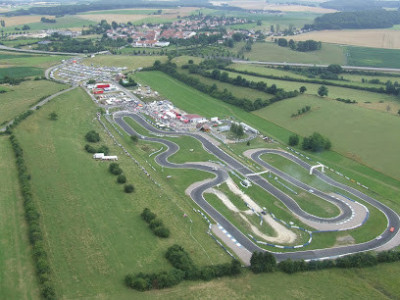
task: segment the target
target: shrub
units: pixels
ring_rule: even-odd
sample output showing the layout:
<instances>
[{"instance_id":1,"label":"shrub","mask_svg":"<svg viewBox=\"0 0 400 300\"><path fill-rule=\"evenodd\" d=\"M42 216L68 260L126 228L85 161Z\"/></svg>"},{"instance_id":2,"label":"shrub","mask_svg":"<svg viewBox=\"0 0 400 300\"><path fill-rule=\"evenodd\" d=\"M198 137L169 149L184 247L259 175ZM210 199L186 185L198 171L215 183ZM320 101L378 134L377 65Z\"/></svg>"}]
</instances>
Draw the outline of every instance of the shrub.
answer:
<instances>
[{"instance_id":1,"label":"shrub","mask_svg":"<svg viewBox=\"0 0 400 300\"><path fill-rule=\"evenodd\" d=\"M126 176L121 174L121 176L120 174L117 178L117 183L122 184L126 183L127 179L126 181Z\"/></svg>"},{"instance_id":2,"label":"shrub","mask_svg":"<svg viewBox=\"0 0 400 300\"><path fill-rule=\"evenodd\" d=\"M163 224L162 220L161 220L157 218L155 219L153 219L150 223L149 225L150 229L154 230L156 227L163 226Z\"/></svg>"},{"instance_id":3,"label":"shrub","mask_svg":"<svg viewBox=\"0 0 400 300\"><path fill-rule=\"evenodd\" d=\"M151 211L150 209L146 208L145 208L142 213L141 216L147 223L149 223L154 219L156 218L156 214L152 212Z\"/></svg>"},{"instance_id":4,"label":"shrub","mask_svg":"<svg viewBox=\"0 0 400 300\"><path fill-rule=\"evenodd\" d=\"M129 185L125 185L124 189L125 193L130 193L134 192L134 186L131 184L127 184Z\"/></svg>"},{"instance_id":5,"label":"shrub","mask_svg":"<svg viewBox=\"0 0 400 300\"><path fill-rule=\"evenodd\" d=\"M261 253L263 252L254 252L252 255L250 262L250 269L255 273L267 272L271 272L275 270L276 266L276 260L273 254L267 252Z\"/></svg>"},{"instance_id":6,"label":"shrub","mask_svg":"<svg viewBox=\"0 0 400 300\"><path fill-rule=\"evenodd\" d=\"M88 144L85 145L85 150L89 153L97 153L97 150L92 146Z\"/></svg>"},{"instance_id":7,"label":"shrub","mask_svg":"<svg viewBox=\"0 0 400 300\"><path fill-rule=\"evenodd\" d=\"M156 227L154 230L154 234L159 237L164 238L168 238L170 234L170 233L169 229L163 226L159 226L161 227Z\"/></svg>"},{"instance_id":8,"label":"shrub","mask_svg":"<svg viewBox=\"0 0 400 300\"><path fill-rule=\"evenodd\" d=\"M93 131L89 131L85 136L85 139L89 142L96 143L100 141L100 136L96 131L92 130Z\"/></svg>"},{"instance_id":9,"label":"shrub","mask_svg":"<svg viewBox=\"0 0 400 300\"><path fill-rule=\"evenodd\" d=\"M299 143L299 136L296 134L292 135L289 138L288 144L291 146L297 146Z\"/></svg>"},{"instance_id":10,"label":"shrub","mask_svg":"<svg viewBox=\"0 0 400 300\"><path fill-rule=\"evenodd\" d=\"M109 166L109 172L115 175L118 175L122 174L122 170L119 166L119 164L115 163L111 163Z\"/></svg>"},{"instance_id":11,"label":"shrub","mask_svg":"<svg viewBox=\"0 0 400 300\"><path fill-rule=\"evenodd\" d=\"M103 154L108 155L110 152L109 148L107 146L103 145L101 146L97 149L97 153L105 153Z\"/></svg>"}]
</instances>

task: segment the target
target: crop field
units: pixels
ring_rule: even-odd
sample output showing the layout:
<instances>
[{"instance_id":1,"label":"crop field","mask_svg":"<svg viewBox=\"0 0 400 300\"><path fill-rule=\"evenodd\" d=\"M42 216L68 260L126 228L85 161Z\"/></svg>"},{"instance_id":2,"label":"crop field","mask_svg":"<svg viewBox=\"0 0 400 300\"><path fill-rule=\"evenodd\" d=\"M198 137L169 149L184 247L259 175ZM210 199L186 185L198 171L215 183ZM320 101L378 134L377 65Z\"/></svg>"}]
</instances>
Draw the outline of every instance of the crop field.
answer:
<instances>
[{"instance_id":1,"label":"crop field","mask_svg":"<svg viewBox=\"0 0 400 300\"><path fill-rule=\"evenodd\" d=\"M361 29L357 30L332 30L314 31L307 33L299 35L293 37L294 40L306 40L311 39L327 43L350 45L368 47L378 48L397 49L400 47L400 38L398 31L390 29Z\"/></svg>"},{"instance_id":2,"label":"crop field","mask_svg":"<svg viewBox=\"0 0 400 300\"><path fill-rule=\"evenodd\" d=\"M179 72L190 76L191 77L196 78L201 82L210 86L214 84L216 85L218 89L222 91L226 89L232 93L235 97L240 98L246 98L251 100L254 101L259 98L264 100L265 99L269 99L273 97L273 95L252 89L248 88L235 86L231 84L221 82L208 78L201 76L202 75L191 74L185 70L180 70Z\"/></svg>"},{"instance_id":3,"label":"crop field","mask_svg":"<svg viewBox=\"0 0 400 300\"><path fill-rule=\"evenodd\" d=\"M262 1L239 1L235 0L228 3L232 6L236 6L244 9L255 10L270 10L274 11L295 12L303 12L326 13L331 13L336 11L332 9L328 9L316 6L312 7L313 6L308 6L293 4L288 5L284 3L275 2L270 4L266 3Z\"/></svg>"},{"instance_id":4,"label":"crop field","mask_svg":"<svg viewBox=\"0 0 400 300\"><path fill-rule=\"evenodd\" d=\"M344 72L339 75L339 77L343 77L343 79L347 81L338 80L316 79L330 82L335 83L349 85L355 85L365 87L378 87L384 86L384 83L389 80L393 82L400 80L400 74L398 77L390 76L385 76L369 74L357 75ZM256 73L261 75L270 76L276 76L283 77L287 76L293 78L308 80L312 79L308 77L289 70L285 70L277 68L259 65L245 64L241 63L237 63L229 66L229 67L239 71L244 71ZM362 79L369 80L375 79L379 79L381 83L378 84L374 83L362 82Z\"/></svg>"},{"instance_id":5,"label":"crop field","mask_svg":"<svg viewBox=\"0 0 400 300\"><path fill-rule=\"evenodd\" d=\"M382 67L391 68L400 68L400 50L396 49L381 49L377 48L357 47L346 47L347 55L347 65L364 66Z\"/></svg>"},{"instance_id":6,"label":"crop field","mask_svg":"<svg viewBox=\"0 0 400 300\"><path fill-rule=\"evenodd\" d=\"M44 30L49 29L76 29L82 30L80 29L84 26L94 25L98 23L90 20L81 19L77 16L67 16L61 17L56 19L56 23L46 23L40 22L41 16L20 16L16 17L11 17L8 19L12 19L16 18L13 23L18 22L18 25L22 25L26 24L30 27L30 31ZM5 17L6 26L4 29L5 32L15 32L15 25L11 25ZM47 16L45 17L54 18L51 16Z\"/></svg>"},{"instance_id":7,"label":"crop field","mask_svg":"<svg viewBox=\"0 0 400 300\"><path fill-rule=\"evenodd\" d=\"M53 56L45 55L35 55L15 53L6 52L0 51L0 68L17 67L25 67L23 68L32 67L46 69L51 66L60 62L61 60L69 58L69 56L63 56L51 55ZM39 75L44 75L44 70L43 72Z\"/></svg>"},{"instance_id":8,"label":"crop field","mask_svg":"<svg viewBox=\"0 0 400 300\"><path fill-rule=\"evenodd\" d=\"M156 60L160 60L161 62L165 62L168 58L165 56L127 56L122 55L114 56L106 56L98 55L97 57L85 59L83 63L87 65L94 65L123 67L127 67L129 71L130 70L136 69L140 67L148 67L153 65Z\"/></svg>"},{"instance_id":9,"label":"crop field","mask_svg":"<svg viewBox=\"0 0 400 300\"><path fill-rule=\"evenodd\" d=\"M19 189L14 155L8 137L0 137L0 152L1 154L0 167L2 171L0 177L0 184L2 191L0 205L0 233L1 237L0 242L0 299L39 299L38 289L35 274L33 267L29 244L27 236L27 231L22 204L22 198L19 193Z\"/></svg>"},{"instance_id":10,"label":"crop field","mask_svg":"<svg viewBox=\"0 0 400 300\"><path fill-rule=\"evenodd\" d=\"M293 99L285 100L268 107L255 112L255 114L286 128L303 136L311 134L316 130L331 139L334 149L345 154L357 156L359 161L372 167L377 170L394 177L400 180L400 161L397 159L398 155L396 148L400 146L400 140L396 138L396 133L400 128L400 119L395 116L366 109L350 105L313 96L304 95ZM310 105L312 111L298 118L291 118L291 114L295 112L304 105Z\"/></svg>"},{"instance_id":11,"label":"crop field","mask_svg":"<svg viewBox=\"0 0 400 300\"><path fill-rule=\"evenodd\" d=\"M323 44L321 50L310 52L300 52L291 50L285 47L281 47L274 43L270 42L259 42L253 44L251 52L245 53L245 57L255 61L287 62L296 63L325 64L338 64L343 65L345 61L345 57L343 52L343 48L337 45Z\"/></svg>"},{"instance_id":12,"label":"crop field","mask_svg":"<svg viewBox=\"0 0 400 300\"><path fill-rule=\"evenodd\" d=\"M20 78L36 76L42 76L43 74L43 70L39 68L31 67L11 67L7 68L0 68L0 79L2 79L7 76L10 77L16 78Z\"/></svg>"},{"instance_id":13,"label":"crop field","mask_svg":"<svg viewBox=\"0 0 400 300\"><path fill-rule=\"evenodd\" d=\"M333 86L327 86L329 92L328 97L331 99L341 98L355 100L359 103L354 105L380 111L385 113L388 106L390 107L389 113L393 115L397 114L398 109L400 109L400 103L397 97L384 94L374 93L366 91ZM286 90L299 90L300 86L305 86L307 89L306 94L311 95L317 95L319 89L321 84L306 83L272 79L264 79L259 77L231 72L228 72L229 76L234 78L239 75L249 80L266 82L268 86L275 84L278 88L282 88Z\"/></svg>"},{"instance_id":14,"label":"crop field","mask_svg":"<svg viewBox=\"0 0 400 300\"><path fill-rule=\"evenodd\" d=\"M206 233L206 224L199 215L193 213L191 201L186 201L182 187L189 182L205 179L204 173L176 170L165 170L163 175L172 174L172 181L162 190L152 184L136 165L123 154L103 132L100 125L94 120L96 108L86 94L82 90L78 89L55 99L20 125L16 134L25 151L26 161L32 176L33 193L41 211L43 228L46 233L56 290L61 297L71 298L86 297L118 299L139 296L137 292L127 289L123 284L123 277L130 272L167 270L170 268L163 257L166 248L174 243L182 244L199 264L206 264L228 261L229 257L210 238ZM128 179L137 188L133 194L125 194L113 175L108 172L108 163L96 162L83 150L85 133L93 129L101 132L102 144L109 146L112 153L119 156L119 163ZM144 207L148 207L157 213L171 231L171 238L162 241L155 237L146 224L139 216ZM57 112L60 118L56 121L49 121L48 114L53 111ZM193 219L193 223L183 216L184 212ZM182 172L188 175L182 177Z\"/></svg>"},{"instance_id":15,"label":"crop field","mask_svg":"<svg viewBox=\"0 0 400 300\"><path fill-rule=\"evenodd\" d=\"M0 113L0 123L11 120L19 114L23 113L31 106L40 100L40 98L56 93L58 91L62 90L65 86L57 83L44 80L40 80L38 81L25 81L16 86L7 87L7 92L1 94L0 99L0 104L1 108Z\"/></svg>"}]
</instances>

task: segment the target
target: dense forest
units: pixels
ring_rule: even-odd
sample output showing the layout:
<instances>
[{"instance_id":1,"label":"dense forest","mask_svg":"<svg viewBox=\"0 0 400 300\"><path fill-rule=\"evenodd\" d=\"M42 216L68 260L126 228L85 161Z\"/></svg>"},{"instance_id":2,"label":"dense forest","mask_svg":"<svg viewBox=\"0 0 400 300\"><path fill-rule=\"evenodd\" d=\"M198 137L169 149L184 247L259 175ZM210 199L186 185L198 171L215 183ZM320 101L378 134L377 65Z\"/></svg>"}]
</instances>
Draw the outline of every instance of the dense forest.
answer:
<instances>
[{"instance_id":1,"label":"dense forest","mask_svg":"<svg viewBox=\"0 0 400 300\"><path fill-rule=\"evenodd\" d=\"M349 12L340 12L328 14L318 17L314 20L314 24L305 26L305 29L323 30L326 29L359 29L382 28L389 28L396 24L400 24L400 10L390 11L380 9L376 9L378 10L373 10Z\"/></svg>"},{"instance_id":2,"label":"dense forest","mask_svg":"<svg viewBox=\"0 0 400 300\"><path fill-rule=\"evenodd\" d=\"M399 1L389 1L391 0L386 1L364 0L334 0L330 1L324 2L320 4L321 7L333 9L341 11L352 11L369 10L380 9L384 7L391 8L399 8L400 5Z\"/></svg>"}]
</instances>

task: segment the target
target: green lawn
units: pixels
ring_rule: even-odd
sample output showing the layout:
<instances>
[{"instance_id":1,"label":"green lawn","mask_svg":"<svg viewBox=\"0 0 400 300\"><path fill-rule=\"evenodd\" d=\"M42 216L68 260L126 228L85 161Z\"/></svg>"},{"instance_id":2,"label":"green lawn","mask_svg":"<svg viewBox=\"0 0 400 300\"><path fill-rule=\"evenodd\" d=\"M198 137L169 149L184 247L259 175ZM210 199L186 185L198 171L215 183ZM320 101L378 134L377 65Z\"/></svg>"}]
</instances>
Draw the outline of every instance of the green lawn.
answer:
<instances>
[{"instance_id":1,"label":"green lawn","mask_svg":"<svg viewBox=\"0 0 400 300\"><path fill-rule=\"evenodd\" d=\"M44 22L31 23L25 24L30 27L30 31L35 31L51 29L64 29L79 28L86 27L90 25L95 25L98 23L96 22L72 16L64 16L62 17L56 18L56 23L42 23ZM15 26L11 26L13 27L5 27L4 30L6 32L14 32L15 30Z\"/></svg>"},{"instance_id":2,"label":"green lawn","mask_svg":"<svg viewBox=\"0 0 400 300\"><path fill-rule=\"evenodd\" d=\"M369 165L375 169L399 179L400 177L400 160L398 160L398 147L400 147L400 139L396 138L396 133L400 128L400 119L393 115L346 104L331 100L322 98L315 96L305 95L296 98L278 102L273 105L254 112L254 114L273 122L303 136L311 135L315 130L328 137L332 141L333 147L336 151L343 153L350 153L358 158L359 161ZM295 112L306 104L312 107L310 112L297 118L291 118L291 114Z\"/></svg>"},{"instance_id":3,"label":"green lawn","mask_svg":"<svg viewBox=\"0 0 400 300\"><path fill-rule=\"evenodd\" d=\"M258 42L253 44L251 52L245 53L245 57L251 60L256 61L283 62L298 63L321 64L344 64L345 60L342 47L337 45L323 44L321 50L310 52L301 52L290 50L289 48L281 47L274 43L270 42Z\"/></svg>"},{"instance_id":4,"label":"green lawn","mask_svg":"<svg viewBox=\"0 0 400 300\"><path fill-rule=\"evenodd\" d=\"M16 53L4 51L0 51L0 64L1 68L0 69L8 67L22 67L26 68L31 67L46 69L51 66L59 63L61 60L69 58L69 56L46 55L34 54L33 55L29 54ZM43 72L39 75L44 75L44 70Z\"/></svg>"},{"instance_id":5,"label":"green lawn","mask_svg":"<svg viewBox=\"0 0 400 300\"><path fill-rule=\"evenodd\" d=\"M16 78L20 78L36 76L43 76L44 73L42 69L33 67L10 67L8 68L0 68L0 79L2 79L7 76L10 77Z\"/></svg>"},{"instance_id":6,"label":"green lawn","mask_svg":"<svg viewBox=\"0 0 400 300\"><path fill-rule=\"evenodd\" d=\"M61 90L66 87L64 85L49 81L45 80L41 80L37 81L25 81L15 86L8 86L7 88L8 92L1 94L0 99L1 110L0 111L0 124L6 121L9 121L18 115L26 111L30 107L41 99L42 97L51 95Z\"/></svg>"},{"instance_id":7,"label":"green lawn","mask_svg":"<svg viewBox=\"0 0 400 300\"><path fill-rule=\"evenodd\" d=\"M16 134L25 152L26 163L31 171L33 192L41 212L43 227L46 234L56 289L60 297L71 298L83 297L120 299L141 295L124 287L123 279L126 274L132 272L165 270L170 268L163 257L166 248L173 243L180 243L192 254L195 261L200 264L207 264L228 261L228 257L206 234L207 225L200 216L192 211L193 202L189 201L182 190L195 180L204 180L204 173L181 170L165 170L159 178L172 174L172 179L162 189L152 184L136 165L123 154L104 133L100 125L94 120L96 108L83 90L77 89L54 100L33 115L18 127ZM113 175L107 171L108 163L96 162L83 150L85 133L92 129L99 131L103 140L102 144L109 145L111 153L119 156L119 162L130 183L134 184L136 190L132 195L125 194ZM157 213L171 231L171 238L164 240L157 239L138 215L147 206ZM59 120L55 122L49 120L47 116L52 111L58 112ZM193 219L193 223L182 216L185 212Z\"/></svg>"},{"instance_id":8,"label":"green lawn","mask_svg":"<svg viewBox=\"0 0 400 300\"><path fill-rule=\"evenodd\" d=\"M136 69L140 67L148 67L153 65L156 60L160 60L161 62L165 62L168 58L165 56L133 56L123 55L113 56L101 55L91 58L85 59L83 63L87 65L94 65L122 67L126 67L130 70Z\"/></svg>"},{"instance_id":9,"label":"green lawn","mask_svg":"<svg viewBox=\"0 0 400 300\"><path fill-rule=\"evenodd\" d=\"M1 155L0 166L1 170L0 183L2 190L0 200L0 299L40 299L39 295L37 281L32 261L32 255L27 236L27 227L25 222L23 206L23 200L19 192L17 173L15 165L15 159L10 142L8 137L0 137L0 151Z\"/></svg>"},{"instance_id":10,"label":"green lawn","mask_svg":"<svg viewBox=\"0 0 400 300\"><path fill-rule=\"evenodd\" d=\"M387 68L400 68L400 50L394 49L387 49L373 48L348 46L346 49L347 61L347 65L358 66L382 67Z\"/></svg>"},{"instance_id":11,"label":"green lawn","mask_svg":"<svg viewBox=\"0 0 400 300\"><path fill-rule=\"evenodd\" d=\"M111 10L95 11L80 13L78 14L91 15L95 15L99 14L101 15L112 14L131 15L135 15L140 14L138 15L152 14L158 11L159 10L153 9L136 9L132 10L126 9L128 10Z\"/></svg>"}]
</instances>

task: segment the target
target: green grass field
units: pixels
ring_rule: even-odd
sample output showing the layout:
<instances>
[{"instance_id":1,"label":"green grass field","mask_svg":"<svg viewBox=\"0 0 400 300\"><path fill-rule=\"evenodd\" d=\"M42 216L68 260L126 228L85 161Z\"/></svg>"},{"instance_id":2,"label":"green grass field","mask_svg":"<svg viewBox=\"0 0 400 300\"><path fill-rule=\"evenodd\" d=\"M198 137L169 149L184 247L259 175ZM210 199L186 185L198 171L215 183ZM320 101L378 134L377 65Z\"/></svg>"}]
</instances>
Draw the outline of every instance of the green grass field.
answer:
<instances>
[{"instance_id":1,"label":"green grass field","mask_svg":"<svg viewBox=\"0 0 400 300\"><path fill-rule=\"evenodd\" d=\"M7 76L10 77L16 78L20 78L36 76L42 76L43 74L43 70L39 68L31 67L11 67L7 68L0 68L0 79L2 79Z\"/></svg>"},{"instance_id":2,"label":"green grass field","mask_svg":"<svg viewBox=\"0 0 400 300\"><path fill-rule=\"evenodd\" d=\"M35 31L51 29L66 29L79 28L86 27L90 25L95 25L98 23L96 22L72 16L65 16L57 18L56 19L56 23L45 23L41 22L25 24L30 27L30 31ZM11 26L13 27L6 27L4 28L4 32L14 32L15 30L15 26Z\"/></svg>"},{"instance_id":3,"label":"green grass field","mask_svg":"<svg viewBox=\"0 0 400 300\"><path fill-rule=\"evenodd\" d=\"M88 14L95 15L99 14L101 15L112 14L131 15L135 15L140 14L138 15L152 14L158 11L159 10L153 9L138 9L132 10L126 9L128 10L111 10L99 11L95 11L80 13L78 14L90 15Z\"/></svg>"},{"instance_id":4,"label":"green grass field","mask_svg":"<svg viewBox=\"0 0 400 300\"><path fill-rule=\"evenodd\" d=\"M70 58L68 56L46 55L33 55L29 54L15 53L4 51L0 51L0 72L4 68L15 67L26 68L30 67L35 68L40 68L43 70L40 75L44 75L44 71L46 69L49 67L59 63L61 60Z\"/></svg>"},{"instance_id":5,"label":"green grass field","mask_svg":"<svg viewBox=\"0 0 400 300\"><path fill-rule=\"evenodd\" d=\"M281 47L274 43L270 42L262 42L252 44L252 51L245 53L245 57L251 60L258 61L281 62L299 63L320 64L344 64L345 58L342 47L337 45L325 44L322 45L322 49L318 51L308 52L301 52L290 50L289 48Z\"/></svg>"},{"instance_id":6,"label":"green grass field","mask_svg":"<svg viewBox=\"0 0 400 300\"><path fill-rule=\"evenodd\" d=\"M126 67L130 70L136 69L140 67L148 67L153 65L154 61L159 60L164 63L168 58L165 56L123 56L125 55L119 56L101 56L101 55L93 58L89 58L84 60L84 64L89 65L113 66L120 67Z\"/></svg>"},{"instance_id":7,"label":"green grass field","mask_svg":"<svg viewBox=\"0 0 400 300\"><path fill-rule=\"evenodd\" d=\"M192 181L205 179L203 173L178 170L165 170L162 177L171 174L172 178L167 187L159 188L152 184L135 164L123 155L121 150L115 147L103 132L99 124L94 120L96 109L92 102L84 92L78 89L57 98L33 115L18 128L17 135L25 151L27 164L31 171L33 192L41 211L43 227L46 233L51 262L54 273L56 289L60 296L68 298L85 297L122 299L141 295L124 287L123 279L126 274L132 272L165 270L170 268L163 257L163 253L170 244L177 243L183 245L193 256L194 260L200 264L207 264L228 261L228 257L206 234L207 225L200 217L192 211L193 202L187 201L181 188ZM136 191L130 195L123 193L122 188L107 170L108 164L94 161L89 154L83 150L85 133L93 128L101 133L103 143L111 147L111 153L119 155L119 162L129 181L135 185ZM157 213L171 231L171 237L165 241L156 238L139 215L144 207L149 207ZM59 116L59 120L55 122L48 120L48 114L55 110ZM182 214L186 212L193 221L193 225Z\"/></svg>"},{"instance_id":8,"label":"green grass field","mask_svg":"<svg viewBox=\"0 0 400 300\"><path fill-rule=\"evenodd\" d=\"M362 162L371 166L375 169L399 179L400 177L400 163L396 149L400 146L400 140L396 138L396 133L400 128L400 119L395 116L366 109L314 96L305 95L292 99L285 100L268 107L255 112L255 114L286 128L303 136L311 135L315 130L330 138L333 144L333 148L341 153L345 153L356 156ZM312 107L310 112L298 118L291 118L291 114L295 112L304 105L308 105Z\"/></svg>"},{"instance_id":9,"label":"green grass field","mask_svg":"<svg viewBox=\"0 0 400 300\"><path fill-rule=\"evenodd\" d=\"M40 80L38 81L25 81L16 86L12 86L7 88L8 92L1 94L0 101L1 108L0 113L0 123L11 120L19 114L24 112L31 106L40 100L41 97L50 95L62 90L65 86L61 84L56 83L45 80Z\"/></svg>"},{"instance_id":10,"label":"green grass field","mask_svg":"<svg viewBox=\"0 0 400 300\"><path fill-rule=\"evenodd\" d=\"M23 200L19 192L17 173L15 165L15 158L8 137L0 137L0 152L1 154L0 167L2 171L0 177L0 185L2 188L0 207L0 299L39 299L39 295L36 277L32 262L32 256L27 236L27 231L22 204Z\"/></svg>"},{"instance_id":11,"label":"green grass field","mask_svg":"<svg viewBox=\"0 0 400 300\"><path fill-rule=\"evenodd\" d=\"M328 86L328 97L332 99L341 98L355 100L359 103L354 106L358 106L380 111L386 112L387 106L390 105L390 113L397 116L397 112L400 107L400 102L398 97L385 94L375 93L362 90L332 86ZM232 79L239 75L251 81L265 81L269 87L274 84L278 87L287 90L299 90L301 86L305 86L307 90L305 94L312 95L317 95L319 89L321 84L294 82L276 79L268 79L250 75L245 75L234 72L227 72Z\"/></svg>"},{"instance_id":12,"label":"green grass field","mask_svg":"<svg viewBox=\"0 0 400 300\"><path fill-rule=\"evenodd\" d=\"M395 68L400 68L400 50L394 49L366 48L368 47L350 47L346 47L347 64L354 66L370 66L374 67Z\"/></svg>"}]
</instances>

